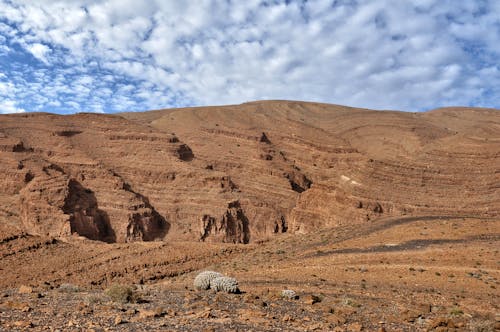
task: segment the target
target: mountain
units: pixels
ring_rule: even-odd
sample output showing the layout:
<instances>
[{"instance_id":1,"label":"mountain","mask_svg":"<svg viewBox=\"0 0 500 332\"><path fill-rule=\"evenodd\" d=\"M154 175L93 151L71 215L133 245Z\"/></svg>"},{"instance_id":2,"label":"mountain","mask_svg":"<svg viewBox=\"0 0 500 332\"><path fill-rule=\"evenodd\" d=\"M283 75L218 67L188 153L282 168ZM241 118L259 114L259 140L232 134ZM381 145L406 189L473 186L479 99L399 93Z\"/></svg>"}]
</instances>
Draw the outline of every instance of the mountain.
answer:
<instances>
[{"instance_id":1,"label":"mountain","mask_svg":"<svg viewBox=\"0 0 500 332\"><path fill-rule=\"evenodd\" d=\"M6 227L20 228L29 234L66 238L72 234L107 242L123 242L165 240L246 243L268 240L280 233L306 233L335 226L369 223L381 218L403 216L498 217L500 212L500 111L491 109L467 108L444 108L422 113L367 110L327 104L285 101L262 101L226 106L173 109L112 115L94 114L61 115L34 113L0 116L0 168L4 176L0 180L0 222Z\"/></svg>"},{"instance_id":2,"label":"mountain","mask_svg":"<svg viewBox=\"0 0 500 332\"><path fill-rule=\"evenodd\" d=\"M314 331L498 331L500 212L500 110L450 107L422 113L365 110L334 105L285 101L265 101L239 105L161 110L139 113L58 115L37 113L0 115L0 330L57 329L179 331ZM237 280L241 295L195 289L193 282L202 270L216 271ZM229 284L234 286L235 280L222 279Z\"/></svg>"}]
</instances>

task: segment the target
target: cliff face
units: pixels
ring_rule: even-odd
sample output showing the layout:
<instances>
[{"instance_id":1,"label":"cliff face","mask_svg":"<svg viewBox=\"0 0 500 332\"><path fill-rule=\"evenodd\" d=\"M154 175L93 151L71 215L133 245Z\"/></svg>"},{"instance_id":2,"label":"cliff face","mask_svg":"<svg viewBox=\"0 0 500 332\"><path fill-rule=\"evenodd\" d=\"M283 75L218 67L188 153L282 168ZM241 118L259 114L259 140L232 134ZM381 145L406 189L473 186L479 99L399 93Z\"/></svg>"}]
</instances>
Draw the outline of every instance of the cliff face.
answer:
<instances>
[{"instance_id":1,"label":"cliff face","mask_svg":"<svg viewBox=\"0 0 500 332\"><path fill-rule=\"evenodd\" d=\"M216 242L246 243L265 239L284 232L306 233L316 229L340 224L365 223L387 216L408 215L500 216L500 111L479 109L444 109L420 114L396 112L379 112L331 105L295 102L272 101L251 103L235 106L179 109L116 115L81 114L68 116L42 114L0 115L0 221L19 226L29 233L65 237L75 234L106 242L127 242L177 239Z\"/></svg>"},{"instance_id":2,"label":"cliff face","mask_svg":"<svg viewBox=\"0 0 500 332\"><path fill-rule=\"evenodd\" d=\"M239 201L234 201L229 203L228 204L227 209L220 217L213 217L209 215L204 215L201 220L201 225L200 240L204 241L208 239L212 241L236 243L249 243L250 239L249 221L240 205Z\"/></svg>"}]
</instances>

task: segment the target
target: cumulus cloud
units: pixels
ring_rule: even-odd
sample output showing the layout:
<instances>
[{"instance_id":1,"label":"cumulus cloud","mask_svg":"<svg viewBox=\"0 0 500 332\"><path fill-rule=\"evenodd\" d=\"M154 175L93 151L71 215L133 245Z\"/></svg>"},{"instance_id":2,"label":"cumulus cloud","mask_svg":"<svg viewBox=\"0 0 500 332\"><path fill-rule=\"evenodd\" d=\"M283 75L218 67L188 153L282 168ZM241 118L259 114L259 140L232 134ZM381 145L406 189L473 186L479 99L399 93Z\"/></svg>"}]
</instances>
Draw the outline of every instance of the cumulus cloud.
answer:
<instances>
[{"instance_id":1,"label":"cumulus cloud","mask_svg":"<svg viewBox=\"0 0 500 332\"><path fill-rule=\"evenodd\" d=\"M0 112L1 114L16 113L21 113L25 112L25 110L17 106L15 101L11 100L0 100Z\"/></svg>"},{"instance_id":2,"label":"cumulus cloud","mask_svg":"<svg viewBox=\"0 0 500 332\"><path fill-rule=\"evenodd\" d=\"M236 103L261 99L286 99L319 101L371 108L415 111L449 105L464 105L500 107L500 68L497 60L500 54L500 4L494 0L460 2L431 0L389 1L314 0L310 1L265 1L255 0L232 2L219 0L193 1L156 1L140 2L129 0L18 1L12 2L0 0L0 70L5 76L0 81L10 84L11 100L25 110L63 112L86 111L105 112L141 110L166 107Z\"/></svg>"},{"instance_id":3,"label":"cumulus cloud","mask_svg":"<svg viewBox=\"0 0 500 332\"><path fill-rule=\"evenodd\" d=\"M47 54L50 53L50 49L48 46L38 43L33 43L35 44L27 45L26 47L29 52L36 58L46 64L48 64Z\"/></svg>"}]
</instances>

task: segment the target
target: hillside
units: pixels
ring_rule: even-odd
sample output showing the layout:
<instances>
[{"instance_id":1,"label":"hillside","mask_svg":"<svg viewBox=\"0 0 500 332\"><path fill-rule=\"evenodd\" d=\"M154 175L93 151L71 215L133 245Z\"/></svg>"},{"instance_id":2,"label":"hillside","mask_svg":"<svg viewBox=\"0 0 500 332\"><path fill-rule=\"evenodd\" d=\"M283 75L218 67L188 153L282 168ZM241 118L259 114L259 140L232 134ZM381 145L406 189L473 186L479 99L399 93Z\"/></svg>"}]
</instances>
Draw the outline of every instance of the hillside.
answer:
<instances>
[{"instance_id":1,"label":"hillside","mask_svg":"<svg viewBox=\"0 0 500 332\"><path fill-rule=\"evenodd\" d=\"M0 145L3 177L1 181L1 221L24 228L29 234L47 234L60 237L76 233L94 239L109 242L129 242L137 240L175 239L241 243L264 240L282 232L305 233L322 228L346 224L361 224L381 217L405 215L494 217L500 215L500 115L496 110L452 108L423 113L379 112L331 105L296 102L270 101L249 103L235 106L178 109L117 115L80 114L68 116L45 114L3 115L0 122Z\"/></svg>"},{"instance_id":2,"label":"hillside","mask_svg":"<svg viewBox=\"0 0 500 332\"><path fill-rule=\"evenodd\" d=\"M3 304L17 298L12 289L25 283L45 293L67 282L96 290L117 282L149 285L181 293L191 286L194 274L201 269L218 269L239 278L244 291L278 305L270 293L289 286L305 294L322 293L327 299L297 325L269 306L267 314L279 317L272 329L303 330L316 321L327 320L320 329L360 322L368 330L376 329L379 319L399 330L415 330L417 321L403 318L405 310L414 313L425 305L437 305L441 311L419 313L426 325L458 306L471 316L454 322L465 328L478 321L494 321L498 309L500 221L500 110L472 108L444 108L422 113L366 110L327 104L284 101L262 101L237 105L160 110L140 113L58 115L42 113L0 115L0 254L2 258L0 286L7 298L0 300L0 322L20 318ZM327 306L353 307L341 303L347 298L363 303L343 321L331 322ZM173 329L186 318L195 330L201 322L185 312L166 325ZM254 322L231 325L213 320L214 329L255 328ZM242 308L251 304L233 299L225 299ZM300 305L287 308L299 315L305 316ZM380 301L392 304L380 309ZM204 295L200 301L213 301Z\"/></svg>"}]
</instances>

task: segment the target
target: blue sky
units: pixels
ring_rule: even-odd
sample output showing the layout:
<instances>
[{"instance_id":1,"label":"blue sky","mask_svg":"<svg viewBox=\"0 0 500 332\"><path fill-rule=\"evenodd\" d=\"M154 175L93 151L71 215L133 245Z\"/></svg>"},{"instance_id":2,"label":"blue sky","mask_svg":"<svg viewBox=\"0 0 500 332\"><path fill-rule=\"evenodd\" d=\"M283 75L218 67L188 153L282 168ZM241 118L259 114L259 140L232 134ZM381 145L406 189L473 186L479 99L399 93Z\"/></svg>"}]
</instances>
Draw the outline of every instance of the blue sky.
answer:
<instances>
[{"instance_id":1,"label":"blue sky","mask_svg":"<svg viewBox=\"0 0 500 332\"><path fill-rule=\"evenodd\" d=\"M378 109L420 111L445 106L475 106L500 108L500 0L403 0L231 1L227 0L163 1L112 0L108 1L0 0L0 113L40 111L60 113L137 111L172 107L234 104L261 99L285 99L315 101Z\"/></svg>"}]
</instances>

